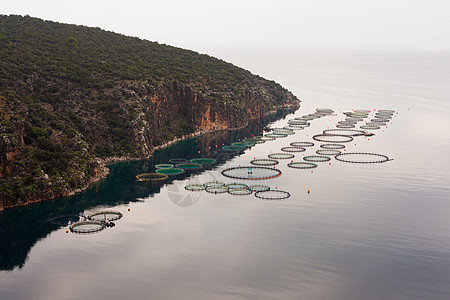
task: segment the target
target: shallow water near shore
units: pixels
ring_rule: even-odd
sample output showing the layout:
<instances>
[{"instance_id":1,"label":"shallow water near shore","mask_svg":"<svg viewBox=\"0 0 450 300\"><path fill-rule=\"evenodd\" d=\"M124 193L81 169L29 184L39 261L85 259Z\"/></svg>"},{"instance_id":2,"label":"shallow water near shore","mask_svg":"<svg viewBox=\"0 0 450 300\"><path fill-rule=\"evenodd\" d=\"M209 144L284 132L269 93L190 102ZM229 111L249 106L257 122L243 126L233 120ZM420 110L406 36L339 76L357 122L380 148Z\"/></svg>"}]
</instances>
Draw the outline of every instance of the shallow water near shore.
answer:
<instances>
[{"instance_id":1,"label":"shallow water near shore","mask_svg":"<svg viewBox=\"0 0 450 300\"><path fill-rule=\"evenodd\" d=\"M180 157L210 156L216 147L253 135L259 135L264 124L257 124L243 131L208 135L181 142L159 152L149 161L114 164L106 180L71 198L54 200L0 212L0 299L154 298L160 299L447 299L450 294L450 163L448 159L450 152L450 54L338 53L269 52L256 55L252 52L217 51L215 55L282 84L303 100L300 110L271 123L271 127L284 127L289 119L310 113L321 107L332 108L336 114L311 121L311 126L292 135L252 147L242 154L221 162L209 170L178 178L162 185L136 183L135 174L152 170L154 164ZM357 137L346 145L346 151L380 153L394 160L378 164L349 164L332 159L312 170L300 170L287 167L288 160L281 160L277 166L283 173L280 177L255 182L290 192L291 197L281 201L264 201L253 196L238 196L185 191L186 184L213 180L236 181L222 176L220 171L228 167L248 164L254 158L264 158L295 141L313 141L315 146L295 155L294 161L300 161L304 155L314 155L321 143L312 140L312 136L334 126L345 117L342 113L354 109L391 109L397 112L388 126L376 131L374 137ZM52 216L70 212L87 214L101 209L116 210L124 214L114 227L92 235L76 235L48 222Z\"/></svg>"}]
</instances>

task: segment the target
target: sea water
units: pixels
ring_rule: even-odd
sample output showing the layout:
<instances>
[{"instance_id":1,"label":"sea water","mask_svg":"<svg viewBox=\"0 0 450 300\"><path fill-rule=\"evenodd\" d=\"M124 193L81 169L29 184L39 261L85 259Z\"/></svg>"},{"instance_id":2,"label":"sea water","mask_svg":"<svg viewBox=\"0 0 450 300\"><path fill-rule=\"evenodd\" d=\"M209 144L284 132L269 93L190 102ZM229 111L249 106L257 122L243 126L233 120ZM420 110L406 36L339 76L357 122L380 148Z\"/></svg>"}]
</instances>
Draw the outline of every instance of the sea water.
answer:
<instances>
[{"instance_id":1,"label":"sea water","mask_svg":"<svg viewBox=\"0 0 450 300\"><path fill-rule=\"evenodd\" d=\"M311 121L311 126L286 137L254 146L243 154L222 162L211 169L156 186L136 182L135 175L152 169L155 163L167 162L171 158L210 155L215 148L262 132L260 125L243 132L212 135L187 141L158 152L150 161L113 164L109 177L80 195L7 210L0 213L0 299L78 299L83 298L182 299L448 299L450 294L450 163L448 158L450 153L450 54L440 53L334 52L330 51L217 49L211 53L260 75L280 82L303 101L299 110L271 123L271 127L284 127L289 119L314 112L316 108L332 108L336 114ZM311 138L345 118L342 113L354 109L387 109L397 111L387 126L375 131L374 137L356 137L346 145L346 152L368 152L386 155L393 160L378 164L349 164L332 159L311 170L300 170L287 167L288 160L281 160L277 166L284 174L271 180L238 182L267 184L274 188L291 192L291 198L279 201L264 201L253 196L237 196L185 191L184 185L215 180L234 182L220 173L225 168L248 164L254 158L264 158L295 141L313 141L316 145L295 156L294 161L302 161L303 155L314 155L320 144ZM71 212L87 214L101 209L116 210L124 215L113 227L96 234L76 235L48 222L51 216Z\"/></svg>"}]
</instances>

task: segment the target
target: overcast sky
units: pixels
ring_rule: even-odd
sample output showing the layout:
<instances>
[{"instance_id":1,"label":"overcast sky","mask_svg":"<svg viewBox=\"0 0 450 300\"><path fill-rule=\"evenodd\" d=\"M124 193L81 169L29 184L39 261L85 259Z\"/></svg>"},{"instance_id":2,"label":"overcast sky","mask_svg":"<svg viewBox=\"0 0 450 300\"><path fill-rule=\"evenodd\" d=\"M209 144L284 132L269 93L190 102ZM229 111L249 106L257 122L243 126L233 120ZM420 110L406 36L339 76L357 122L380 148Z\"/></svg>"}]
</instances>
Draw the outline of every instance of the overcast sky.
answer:
<instances>
[{"instance_id":1,"label":"overcast sky","mask_svg":"<svg viewBox=\"0 0 450 300\"><path fill-rule=\"evenodd\" d=\"M304 47L381 49L441 50L450 51L450 0L293 0L289 1L281 0L272 1L260 0L149 0L145 1L137 0L118 1L114 0L0 0L0 13L26 15L59 22L91 26L184 48L195 49L212 46L216 47L225 46Z\"/></svg>"}]
</instances>

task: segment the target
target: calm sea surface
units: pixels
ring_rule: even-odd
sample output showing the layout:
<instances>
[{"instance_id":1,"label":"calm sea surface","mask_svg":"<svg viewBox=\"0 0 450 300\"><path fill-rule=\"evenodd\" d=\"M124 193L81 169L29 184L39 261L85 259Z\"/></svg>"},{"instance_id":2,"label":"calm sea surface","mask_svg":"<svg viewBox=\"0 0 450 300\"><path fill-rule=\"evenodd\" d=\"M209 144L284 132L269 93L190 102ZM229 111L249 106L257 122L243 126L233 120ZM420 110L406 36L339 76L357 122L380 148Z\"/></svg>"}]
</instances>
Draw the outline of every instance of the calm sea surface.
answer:
<instances>
[{"instance_id":1,"label":"calm sea surface","mask_svg":"<svg viewBox=\"0 0 450 300\"><path fill-rule=\"evenodd\" d=\"M210 53L284 85L303 101L300 110L272 122L273 127L286 126L288 119L313 112L318 108L333 108L336 114L311 121L311 126L292 135L252 147L243 154L221 162L209 170L182 177L160 186L136 183L135 174L153 170L154 164L178 157L213 156L212 149L260 132L264 124L258 123L243 131L211 134L183 142L155 154L150 161L113 164L109 178L79 195L0 212L0 299L313 299L450 299L450 55L433 53L347 53L288 51L234 51L227 49ZM264 201L253 196L237 196L184 191L185 184L215 180L233 182L219 173L227 167L249 164L254 157L263 158L294 141L313 141L311 137L344 119L342 112L354 109L391 109L397 112L388 126L375 131L372 138L358 137L346 145L346 152L372 152L386 155L394 160L378 164L352 164L331 160L310 171L286 167L289 160L281 160L277 167L284 173L276 179L257 181L291 193L291 198L280 201ZM114 227L92 235L76 235L48 222L50 217L69 212L88 214L101 209L117 210L125 216ZM301 161L304 155L314 155L320 144L315 141L315 146L295 155L294 161Z\"/></svg>"}]
</instances>

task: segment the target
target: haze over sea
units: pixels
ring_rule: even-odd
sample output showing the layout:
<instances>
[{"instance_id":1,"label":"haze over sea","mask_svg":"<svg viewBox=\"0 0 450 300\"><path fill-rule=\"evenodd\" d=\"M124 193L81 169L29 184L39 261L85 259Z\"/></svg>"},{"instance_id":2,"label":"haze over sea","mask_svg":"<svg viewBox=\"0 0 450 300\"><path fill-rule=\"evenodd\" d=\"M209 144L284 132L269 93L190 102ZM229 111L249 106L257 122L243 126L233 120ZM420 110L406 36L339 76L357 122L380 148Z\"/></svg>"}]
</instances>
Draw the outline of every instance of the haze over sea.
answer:
<instances>
[{"instance_id":1,"label":"haze over sea","mask_svg":"<svg viewBox=\"0 0 450 300\"><path fill-rule=\"evenodd\" d=\"M450 160L450 54L439 52L350 52L291 49L216 49L207 52L279 83L303 100L297 112L273 123L273 127L286 126L288 119L313 112L317 108L331 108L338 114L312 121L310 127L286 138L257 145L231 160L210 170L150 191L133 182L135 174L153 166L151 162L122 163L113 166L107 179L78 196L0 211L1 237L0 299L79 299L83 298L120 299L448 299L450 294ZM184 190L186 183L213 180L232 181L219 174L226 166L247 165L253 157L265 157L294 141L312 141L311 137L344 119L343 112L353 109L391 109L397 112L387 127L376 131L373 138L358 137L346 146L348 152L372 152L386 155L394 160L380 164L348 164L334 160L321 164L314 171L291 169L282 160L277 167L284 172L279 178L259 182L291 192L291 198L281 201L263 201L251 196L214 195L203 192L193 194ZM92 235L67 234L64 228L49 227L47 220L59 204L66 210L87 213L106 208L122 212L124 216L114 227ZM157 153L159 160L185 155L192 156L200 149L194 140ZM319 148L317 144L304 154L313 154ZM301 160L302 152L294 160Z\"/></svg>"}]
</instances>

